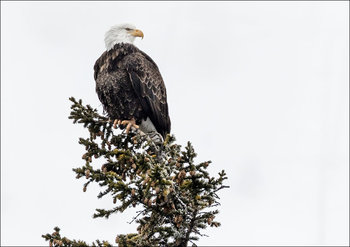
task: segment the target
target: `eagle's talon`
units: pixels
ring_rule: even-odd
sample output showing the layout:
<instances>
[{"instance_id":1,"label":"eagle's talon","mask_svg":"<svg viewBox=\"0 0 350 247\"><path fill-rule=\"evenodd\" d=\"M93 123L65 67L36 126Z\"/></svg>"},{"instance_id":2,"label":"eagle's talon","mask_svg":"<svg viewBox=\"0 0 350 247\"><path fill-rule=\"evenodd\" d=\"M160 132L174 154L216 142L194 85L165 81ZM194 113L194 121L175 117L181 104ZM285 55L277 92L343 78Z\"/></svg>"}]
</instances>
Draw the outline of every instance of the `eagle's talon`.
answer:
<instances>
[{"instance_id":1,"label":"eagle's talon","mask_svg":"<svg viewBox=\"0 0 350 247\"><path fill-rule=\"evenodd\" d=\"M117 128L117 125L120 120L116 119L115 119L113 123L113 128Z\"/></svg>"},{"instance_id":2,"label":"eagle's talon","mask_svg":"<svg viewBox=\"0 0 350 247\"><path fill-rule=\"evenodd\" d=\"M127 125L126 128L126 134L128 134L133 126L136 129L140 128L138 127L140 126L136 125L136 123L135 119L130 119L132 120L122 120L124 121L119 120L118 123L120 125Z\"/></svg>"}]
</instances>

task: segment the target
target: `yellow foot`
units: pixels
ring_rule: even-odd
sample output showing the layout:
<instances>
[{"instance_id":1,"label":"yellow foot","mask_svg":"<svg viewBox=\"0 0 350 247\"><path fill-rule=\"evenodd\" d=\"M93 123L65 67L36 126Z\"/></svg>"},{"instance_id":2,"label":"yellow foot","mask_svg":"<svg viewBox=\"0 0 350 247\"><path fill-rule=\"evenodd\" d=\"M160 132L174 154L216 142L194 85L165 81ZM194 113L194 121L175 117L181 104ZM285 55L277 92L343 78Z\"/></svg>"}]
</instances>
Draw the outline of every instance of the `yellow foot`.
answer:
<instances>
[{"instance_id":1,"label":"yellow foot","mask_svg":"<svg viewBox=\"0 0 350 247\"><path fill-rule=\"evenodd\" d=\"M131 128L133 127L137 129L140 127L137 124L136 126L136 122L134 118L130 119L132 120L123 120L115 119L113 125L114 128L116 128L117 124L120 125L127 125L126 128L126 133L128 134Z\"/></svg>"},{"instance_id":2,"label":"yellow foot","mask_svg":"<svg viewBox=\"0 0 350 247\"><path fill-rule=\"evenodd\" d=\"M121 124L121 120L115 119L113 123L113 128L117 128L118 127L116 126Z\"/></svg>"}]
</instances>

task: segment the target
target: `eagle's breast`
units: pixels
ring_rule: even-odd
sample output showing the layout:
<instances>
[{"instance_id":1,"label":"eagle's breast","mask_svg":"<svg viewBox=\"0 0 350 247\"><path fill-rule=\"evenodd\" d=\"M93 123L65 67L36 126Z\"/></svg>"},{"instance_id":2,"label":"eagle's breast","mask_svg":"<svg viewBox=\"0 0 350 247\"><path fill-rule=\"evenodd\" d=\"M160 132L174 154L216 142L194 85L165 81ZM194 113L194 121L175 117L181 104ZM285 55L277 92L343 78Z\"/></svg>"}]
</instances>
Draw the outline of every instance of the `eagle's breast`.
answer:
<instances>
[{"instance_id":1,"label":"eagle's breast","mask_svg":"<svg viewBox=\"0 0 350 247\"><path fill-rule=\"evenodd\" d=\"M98 75L96 79L96 91L100 100L103 105L104 109L107 113L110 118L115 119L129 119L134 118L138 124L142 121L141 120L147 118L143 112L141 104L131 84L128 73L126 71L121 65L120 61L115 61L116 56L113 56L104 63L100 68ZM114 65L109 63L114 61L115 63Z\"/></svg>"}]
</instances>

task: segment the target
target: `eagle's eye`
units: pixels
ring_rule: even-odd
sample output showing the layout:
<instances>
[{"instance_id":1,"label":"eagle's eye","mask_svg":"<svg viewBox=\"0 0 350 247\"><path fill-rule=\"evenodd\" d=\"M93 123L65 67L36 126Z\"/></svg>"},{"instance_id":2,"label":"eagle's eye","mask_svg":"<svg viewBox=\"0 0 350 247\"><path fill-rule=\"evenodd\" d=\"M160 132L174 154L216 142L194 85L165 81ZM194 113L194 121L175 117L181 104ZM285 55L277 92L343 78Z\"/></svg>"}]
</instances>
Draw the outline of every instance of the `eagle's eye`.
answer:
<instances>
[{"instance_id":1,"label":"eagle's eye","mask_svg":"<svg viewBox=\"0 0 350 247\"><path fill-rule=\"evenodd\" d=\"M129 31L133 30L130 28L125 28L125 30Z\"/></svg>"}]
</instances>

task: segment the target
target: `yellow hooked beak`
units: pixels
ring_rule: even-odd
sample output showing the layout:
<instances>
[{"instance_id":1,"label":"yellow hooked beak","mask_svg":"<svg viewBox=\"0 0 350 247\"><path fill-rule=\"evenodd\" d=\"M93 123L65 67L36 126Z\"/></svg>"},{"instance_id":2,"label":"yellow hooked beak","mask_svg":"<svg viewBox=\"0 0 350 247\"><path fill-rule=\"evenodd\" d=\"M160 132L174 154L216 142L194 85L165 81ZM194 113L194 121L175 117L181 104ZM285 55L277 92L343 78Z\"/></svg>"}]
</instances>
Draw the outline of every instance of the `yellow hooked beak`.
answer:
<instances>
[{"instance_id":1,"label":"yellow hooked beak","mask_svg":"<svg viewBox=\"0 0 350 247\"><path fill-rule=\"evenodd\" d=\"M142 31L137 29L135 29L131 31L130 34L136 37L141 37L143 40L144 35Z\"/></svg>"}]
</instances>

